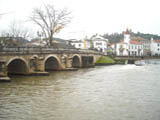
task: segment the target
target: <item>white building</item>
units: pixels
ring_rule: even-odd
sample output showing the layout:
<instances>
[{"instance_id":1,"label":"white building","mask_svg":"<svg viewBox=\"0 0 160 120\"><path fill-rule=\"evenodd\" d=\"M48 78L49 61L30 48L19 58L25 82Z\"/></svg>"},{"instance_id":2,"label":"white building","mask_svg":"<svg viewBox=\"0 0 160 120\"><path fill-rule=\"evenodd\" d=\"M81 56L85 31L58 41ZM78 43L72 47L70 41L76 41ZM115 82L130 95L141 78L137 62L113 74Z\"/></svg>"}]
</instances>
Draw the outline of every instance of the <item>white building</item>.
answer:
<instances>
[{"instance_id":1,"label":"white building","mask_svg":"<svg viewBox=\"0 0 160 120\"><path fill-rule=\"evenodd\" d=\"M84 41L82 40L73 40L69 42L72 43L70 44L76 48L81 49L85 49Z\"/></svg>"},{"instance_id":2,"label":"white building","mask_svg":"<svg viewBox=\"0 0 160 120\"><path fill-rule=\"evenodd\" d=\"M98 50L99 51L103 52L103 53L107 54L107 49L108 39L106 39L98 35L95 36L91 38L93 46L93 48Z\"/></svg>"},{"instance_id":3,"label":"white building","mask_svg":"<svg viewBox=\"0 0 160 120\"><path fill-rule=\"evenodd\" d=\"M87 39L85 39L84 42L84 49L90 49L92 46L92 41Z\"/></svg>"},{"instance_id":4,"label":"white building","mask_svg":"<svg viewBox=\"0 0 160 120\"><path fill-rule=\"evenodd\" d=\"M143 48L144 56L150 56L151 54L150 44L151 46L151 40L140 37L132 37L132 39L133 39L140 42L141 44L142 42Z\"/></svg>"},{"instance_id":5,"label":"white building","mask_svg":"<svg viewBox=\"0 0 160 120\"><path fill-rule=\"evenodd\" d=\"M90 39L85 38L84 40L77 40L73 39L75 40L70 40L71 46L72 44L75 48L82 49L95 49L104 53L105 54L107 54L107 49L108 39L104 39L103 37L97 35L95 36Z\"/></svg>"},{"instance_id":6,"label":"white building","mask_svg":"<svg viewBox=\"0 0 160 120\"><path fill-rule=\"evenodd\" d=\"M39 38L36 38L30 41L30 42L25 45L29 46L46 46L47 42L46 44L46 41Z\"/></svg>"},{"instance_id":7,"label":"white building","mask_svg":"<svg viewBox=\"0 0 160 120\"><path fill-rule=\"evenodd\" d=\"M131 40L130 35L128 30L128 28L124 34L124 40L123 40L119 43L116 44L116 55L119 56L143 56L143 46L140 42L133 40Z\"/></svg>"},{"instance_id":8,"label":"white building","mask_svg":"<svg viewBox=\"0 0 160 120\"><path fill-rule=\"evenodd\" d=\"M153 40L152 38L151 43L151 55L154 56L160 56L160 40Z\"/></svg>"}]
</instances>

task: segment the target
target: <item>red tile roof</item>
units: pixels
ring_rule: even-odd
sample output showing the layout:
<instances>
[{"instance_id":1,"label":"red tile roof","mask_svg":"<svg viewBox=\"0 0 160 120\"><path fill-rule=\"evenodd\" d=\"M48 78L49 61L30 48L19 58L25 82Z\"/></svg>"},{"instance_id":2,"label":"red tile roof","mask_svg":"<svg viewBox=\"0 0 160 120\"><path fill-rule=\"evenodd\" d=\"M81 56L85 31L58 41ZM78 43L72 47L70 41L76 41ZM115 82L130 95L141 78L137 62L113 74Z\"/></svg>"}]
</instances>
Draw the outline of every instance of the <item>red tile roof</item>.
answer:
<instances>
[{"instance_id":1,"label":"red tile roof","mask_svg":"<svg viewBox=\"0 0 160 120\"><path fill-rule=\"evenodd\" d=\"M156 43L160 43L160 40L154 40Z\"/></svg>"},{"instance_id":2,"label":"red tile roof","mask_svg":"<svg viewBox=\"0 0 160 120\"><path fill-rule=\"evenodd\" d=\"M130 43L130 44L134 44L141 45L141 42L135 40L131 40ZM120 43L123 44L124 42L124 40L120 40L119 44Z\"/></svg>"},{"instance_id":3,"label":"red tile roof","mask_svg":"<svg viewBox=\"0 0 160 120\"><path fill-rule=\"evenodd\" d=\"M131 39L130 44L140 44L142 43L134 40L132 40Z\"/></svg>"}]
</instances>

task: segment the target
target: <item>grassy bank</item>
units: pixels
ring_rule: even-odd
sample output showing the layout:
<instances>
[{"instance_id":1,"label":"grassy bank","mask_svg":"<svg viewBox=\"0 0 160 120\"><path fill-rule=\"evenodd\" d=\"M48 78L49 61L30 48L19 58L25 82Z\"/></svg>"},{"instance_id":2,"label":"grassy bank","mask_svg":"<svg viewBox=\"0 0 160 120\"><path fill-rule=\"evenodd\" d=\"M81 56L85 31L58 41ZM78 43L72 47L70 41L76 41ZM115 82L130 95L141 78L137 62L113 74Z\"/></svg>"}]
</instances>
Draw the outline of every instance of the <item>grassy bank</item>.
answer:
<instances>
[{"instance_id":1,"label":"grassy bank","mask_svg":"<svg viewBox=\"0 0 160 120\"><path fill-rule=\"evenodd\" d=\"M116 61L110 57L106 56L103 56L99 58L100 59L96 61L96 65L109 65L116 64Z\"/></svg>"}]
</instances>

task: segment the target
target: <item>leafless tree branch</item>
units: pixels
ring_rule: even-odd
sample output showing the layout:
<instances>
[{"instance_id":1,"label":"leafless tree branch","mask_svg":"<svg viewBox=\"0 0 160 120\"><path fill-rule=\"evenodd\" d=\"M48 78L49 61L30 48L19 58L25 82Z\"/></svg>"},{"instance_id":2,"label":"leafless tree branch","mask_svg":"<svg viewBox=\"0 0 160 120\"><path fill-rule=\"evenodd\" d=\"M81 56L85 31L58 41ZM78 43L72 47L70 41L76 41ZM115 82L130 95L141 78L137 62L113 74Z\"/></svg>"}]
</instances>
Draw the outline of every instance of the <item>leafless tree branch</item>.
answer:
<instances>
[{"instance_id":1,"label":"leafless tree branch","mask_svg":"<svg viewBox=\"0 0 160 120\"><path fill-rule=\"evenodd\" d=\"M37 8L33 9L33 13L31 17L30 18L33 22L39 26L44 34L46 39L48 39L48 45L52 45L53 43L53 36L57 33L61 31L61 29L63 29L69 22L70 24L71 17L69 17L70 15L70 11L69 13L67 9L64 9L59 11L55 9L53 5L44 5L44 9Z\"/></svg>"}]
</instances>

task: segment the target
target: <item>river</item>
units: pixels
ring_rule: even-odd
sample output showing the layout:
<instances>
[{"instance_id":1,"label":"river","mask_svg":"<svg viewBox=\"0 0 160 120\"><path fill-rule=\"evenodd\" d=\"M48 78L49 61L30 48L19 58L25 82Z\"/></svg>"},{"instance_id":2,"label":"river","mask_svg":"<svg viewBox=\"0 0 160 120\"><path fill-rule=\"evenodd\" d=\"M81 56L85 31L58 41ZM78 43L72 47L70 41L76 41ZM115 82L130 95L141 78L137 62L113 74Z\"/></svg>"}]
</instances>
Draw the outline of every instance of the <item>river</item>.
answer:
<instances>
[{"instance_id":1,"label":"river","mask_svg":"<svg viewBox=\"0 0 160 120\"><path fill-rule=\"evenodd\" d=\"M160 120L160 64L151 64L143 66L127 65L99 66L94 68L82 69L75 71L51 72L50 76L14 76L11 83L0 83L0 120Z\"/></svg>"}]
</instances>

